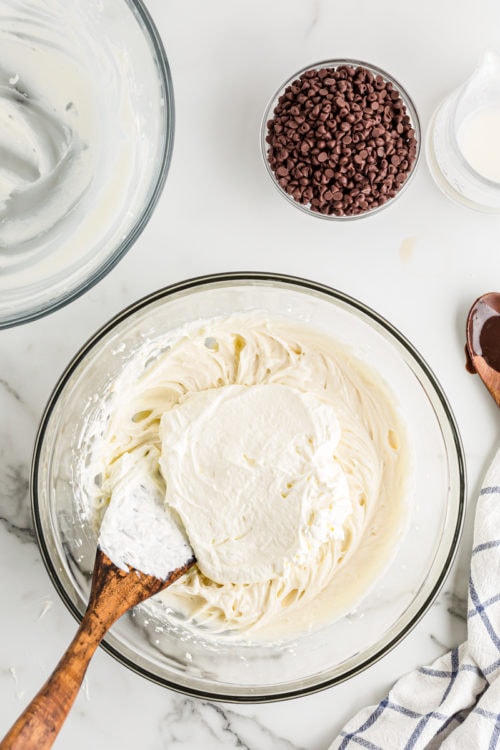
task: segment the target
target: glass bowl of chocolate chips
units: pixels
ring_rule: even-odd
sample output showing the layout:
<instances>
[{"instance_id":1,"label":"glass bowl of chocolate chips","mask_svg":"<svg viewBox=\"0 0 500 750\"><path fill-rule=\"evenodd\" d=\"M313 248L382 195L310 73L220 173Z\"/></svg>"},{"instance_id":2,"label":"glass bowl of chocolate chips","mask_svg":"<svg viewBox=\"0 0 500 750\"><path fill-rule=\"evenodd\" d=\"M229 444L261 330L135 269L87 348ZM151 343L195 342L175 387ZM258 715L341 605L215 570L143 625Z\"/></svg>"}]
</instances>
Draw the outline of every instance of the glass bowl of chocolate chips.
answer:
<instances>
[{"instance_id":1,"label":"glass bowl of chocolate chips","mask_svg":"<svg viewBox=\"0 0 500 750\"><path fill-rule=\"evenodd\" d=\"M324 61L304 68L289 78L271 99L266 109L261 128L261 143L265 164L275 186L290 202L307 213L326 219L341 220L355 219L374 214L390 204L406 189L415 171L420 155L421 133L417 111L409 95L397 81L384 71L367 63L350 59Z\"/></svg>"}]
</instances>

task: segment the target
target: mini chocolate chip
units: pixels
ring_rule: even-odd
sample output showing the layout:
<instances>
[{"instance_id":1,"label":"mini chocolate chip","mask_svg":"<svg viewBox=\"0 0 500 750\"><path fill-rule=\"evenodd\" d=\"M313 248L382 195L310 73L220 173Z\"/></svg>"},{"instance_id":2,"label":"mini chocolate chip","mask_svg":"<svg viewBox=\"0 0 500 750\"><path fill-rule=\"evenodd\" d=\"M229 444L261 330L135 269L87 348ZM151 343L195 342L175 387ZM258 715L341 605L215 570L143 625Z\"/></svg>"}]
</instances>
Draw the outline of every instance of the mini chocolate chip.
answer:
<instances>
[{"instance_id":1,"label":"mini chocolate chip","mask_svg":"<svg viewBox=\"0 0 500 750\"><path fill-rule=\"evenodd\" d=\"M402 187L416 158L417 146L414 128L398 91L380 75L374 76L364 67L343 66L308 71L290 85L279 98L272 117L267 124L266 142L269 146L267 158L280 186L295 200L324 215L357 215L383 204Z\"/></svg>"}]
</instances>

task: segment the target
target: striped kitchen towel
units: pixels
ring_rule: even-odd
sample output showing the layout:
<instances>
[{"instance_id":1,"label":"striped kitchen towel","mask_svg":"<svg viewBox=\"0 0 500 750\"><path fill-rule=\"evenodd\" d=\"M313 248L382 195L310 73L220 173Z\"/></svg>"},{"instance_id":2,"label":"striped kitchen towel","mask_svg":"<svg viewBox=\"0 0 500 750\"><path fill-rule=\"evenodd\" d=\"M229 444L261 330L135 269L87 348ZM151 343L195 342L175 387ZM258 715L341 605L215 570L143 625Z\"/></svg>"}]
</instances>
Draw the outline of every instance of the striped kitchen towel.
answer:
<instances>
[{"instance_id":1,"label":"striped kitchen towel","mask_svg":"<svg viewBox=\"0 0 500 750\"><path fill-rule=\"evenodd\" d=\"M492 750L500 747L500 449L486 475L477 503L469 585L469 599L467 623L467 641L438 659L430 666L422 667L400 679L387 696L377 705L363 709L347 724L331 746L330 750L430 750Z\"/></svg>"}]
</instances>

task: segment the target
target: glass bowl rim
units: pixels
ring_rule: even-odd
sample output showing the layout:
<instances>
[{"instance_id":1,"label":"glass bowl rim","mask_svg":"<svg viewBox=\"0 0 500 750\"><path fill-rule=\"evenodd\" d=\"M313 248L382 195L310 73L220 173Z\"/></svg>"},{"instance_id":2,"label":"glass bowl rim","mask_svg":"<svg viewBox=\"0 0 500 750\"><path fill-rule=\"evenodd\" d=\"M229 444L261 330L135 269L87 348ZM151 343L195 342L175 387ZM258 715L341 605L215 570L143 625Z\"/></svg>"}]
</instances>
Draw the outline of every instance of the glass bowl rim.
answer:
<instances>
[{"instance_id":1,"label":"glass bowl rim","mask_svg":"<svg viewBox=\"0 0 500 750\"><path fill-rule=\"evenodd\" d=\"M371 217L393 204L405 191L415 175L420 159L422 148L422 129L416 105L404 86L395 78L380 67L364 61L352 58L331 58L307 65L302 68L292 75L283 83L279 87L268 101L261 121L260 134L261 155L268 173L274 186L287 201L306 214L329 221L353 221ZM417 147L415 159L408 175L402 186L391 199L373 209L351 216L338 216L334 214L324 214L311 210L307 205L298 202L279 185L267 159L268 145L266 141L268 120L272 119L274 107L279 97L289 85L308 71L323 68L336 68L343 65L365 68L376 75L380 75L397 88L406 106L415 132Z\"/></svg>"},{"instance_id":2,"label":"glass bowl rim","mask_svg":"<svg viewBox=\"0 0 500 750\"><path fill-rule=\"evenodd\" d=\"M64 307L90 290L110 272L132 247L137 240L149 221L163 190L171 162L173 147L175 124L175 108L172 76L165 49L160 35L151 15L144 4L143 0L122 0L129 8L150 47L152 56L156 65L159 79L160 89L163 88L165 96L165 124L161 134L161 147L159 159L160 164L152 192L125 238L121 240L110 256L106 258L92 274L74 285L71 289L60 293L56 297L40 301L32 307L21 311L8 318L0 319L0 330L14 327L39 319Z\"/></svg>"},{"instance_id":3,"label":"glass bowl rim","mask_svg":"<svg viewBox=\"0 0 500 750\"><path fill-rule=\"evenodd\" d=\"M111 318L92 335L73 356L56 383L44 409L36 435L31 465L30 482L31 508L36 540L47 572L59 596L75 619L80 622L83 616L63 587L47 546L39 509L38 480L40 455L48 423L59 398L72 374L92 349L110 332L133 315L150 305L178 293L189 292L199 288L211 288L228 282L253 284L261 282L268 282L308 293L315 293L341 303L361 314L380 327L400 344L414 360L426 376L442 408L452 435L451 443L456 452L459 481L457 511L454 529L445 561L432 588L408 623L402 628L384 645L377 647L359 663L344 672L311 685L269 694L253 695L250 688L247 694L231 695L178 684L173 680L154 674L130 659L104 639L99 645L120 663L151 682L189 696L230 703L269 703L310 695L339 684L361 673L376 663L407 637L431 606L440 592L456 556L463 527L466 507L466 469L464 449L457 423L446 395L433 371L411 342L390 322L363 302L335 288L301 277L277 273L251 271L208 274L187 279L161 288L133 302Z\"/></svg>"}]
</instances>

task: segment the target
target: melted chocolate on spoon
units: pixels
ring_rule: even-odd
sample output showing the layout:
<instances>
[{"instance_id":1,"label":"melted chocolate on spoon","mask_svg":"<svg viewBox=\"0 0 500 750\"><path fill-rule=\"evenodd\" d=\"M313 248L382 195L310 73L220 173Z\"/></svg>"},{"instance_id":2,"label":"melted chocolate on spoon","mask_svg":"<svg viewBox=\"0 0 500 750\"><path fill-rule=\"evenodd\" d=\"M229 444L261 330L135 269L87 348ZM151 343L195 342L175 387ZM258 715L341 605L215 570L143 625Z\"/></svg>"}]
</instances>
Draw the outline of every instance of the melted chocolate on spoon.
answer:
<instances>
[{"instance_id":1,"label":"melted chocolate on spoon","mask_svg":"<svg viewBox=\"0 0 500 750\"><path fill-rule=\"evenodd\" d=\"M465 360L465 367L467 371L471 374L476 374L476 370L472 361L472 359L467 346L466 344L464 348L466 362Z\"/></svg>"},{"instance_id":2,"label":"melted chocolate on spoon","mask_svg":"<svg viewBox=\"0 0 500 750\"><path fill-rule=\"evenodd\" d=\"M466 368L471 372L477 372L496 403L500 408L500 293L488 293L477 299L470 309L466 326L467 344L466 348L467 358Z\"/></svg>"},{"instance_id":3,"label":"melted chocolate on spoon","mask_svg":"<svg viewBox=\"0 0 500 750\"><path fill-rule=\"evenodd\" d=\"M490 317L484 322L482 327L479 341L481 347L482 355L490 367L500 372L500 314L496 313L495 317Z\"/></svg>"},{"instance_id":4,"label":"melted chocolate on spoon","mask_svg":"<svg viewBox=\"0 0 500 750\"><path fill-rule=\"evenodd\" d=\"M500 372L500 294L490 293L480 298L475 305L472 315L472 323L473 331L471 345L472 353L481 356L492 369ZM466 347L466 366L470 373L476 371L470 355L469 347Z\"/></svg>"}]
</instances>

